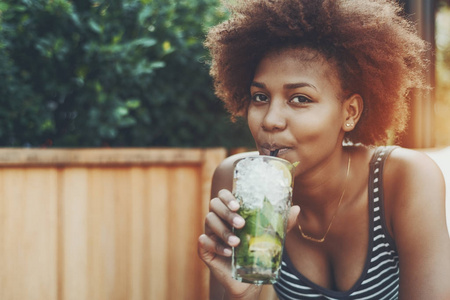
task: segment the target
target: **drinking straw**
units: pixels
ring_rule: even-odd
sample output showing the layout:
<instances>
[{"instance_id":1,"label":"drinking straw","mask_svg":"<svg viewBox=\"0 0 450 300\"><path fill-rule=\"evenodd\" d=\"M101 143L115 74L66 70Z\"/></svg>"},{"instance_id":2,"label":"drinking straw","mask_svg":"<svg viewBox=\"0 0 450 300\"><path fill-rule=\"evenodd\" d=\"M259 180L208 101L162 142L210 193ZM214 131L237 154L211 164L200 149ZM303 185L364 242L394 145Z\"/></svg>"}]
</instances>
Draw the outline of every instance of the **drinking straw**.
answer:
<instances>
[{"instance_id":1,"label":"drinking straw","mask_svg":"<svg viewBox=\"0 0 450 300\"><path fill-rule=\"evenodd\" d=\"M279 149L277 149L273 151L270 151L270 156L275 156L276 157L278 155Z\"/></svg>"}]
</instances>

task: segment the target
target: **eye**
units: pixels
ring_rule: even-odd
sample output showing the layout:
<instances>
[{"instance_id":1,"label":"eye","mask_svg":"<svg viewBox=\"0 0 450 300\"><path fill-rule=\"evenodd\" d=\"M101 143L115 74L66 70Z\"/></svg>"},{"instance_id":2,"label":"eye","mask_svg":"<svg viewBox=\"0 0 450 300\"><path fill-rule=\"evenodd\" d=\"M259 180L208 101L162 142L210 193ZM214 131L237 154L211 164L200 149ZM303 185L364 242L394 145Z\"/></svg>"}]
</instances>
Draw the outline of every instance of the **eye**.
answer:
<instances>
[{"instance_id":1,"label":"eye","mask_svg":"<svg viewBox=\"0 0 450 300\"><path fill-rule=\"evenodd\" d=\"M252 95L252 101L257 102L267 102L269 99L266 95L259 93Z\"/></svg>"},{"instance_id":2,"label":"eye","mask_svg":"<svg viewBox=\"0 0 450 300\"><path fill-rule=\"evenodd\" d=\"M311 99L306 96L302 95L298 95L291 98L290 102L296 104L305 104L313 102Z\"/></svg>"}]
</instances>

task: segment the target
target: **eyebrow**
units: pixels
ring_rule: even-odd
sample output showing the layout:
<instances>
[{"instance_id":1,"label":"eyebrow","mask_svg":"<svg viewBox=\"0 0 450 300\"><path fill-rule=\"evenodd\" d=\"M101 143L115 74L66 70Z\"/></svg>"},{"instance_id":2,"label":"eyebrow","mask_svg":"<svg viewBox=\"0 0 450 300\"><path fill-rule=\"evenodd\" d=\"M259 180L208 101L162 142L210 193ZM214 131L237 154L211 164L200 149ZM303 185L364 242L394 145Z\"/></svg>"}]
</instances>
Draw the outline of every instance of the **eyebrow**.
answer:
<instances>
[{"instance_id":1,"label":"eyebrow","mask_svg":"<svg viewBox=\"0 0 450 300\"><path fill-rule=\"evenodd\" d=\"M313 85L308 83L299 82L301 83L292 83L283 85L284 89L293 89L305 87L310 87L316 90L318 89ZM260 88L266 88L266 86L264 83L256 82L252 82L251 85L252 86Z\"/></svg>"},{"instance_id":2,"label":"eyebrow","mask_svg":"<svg viewBox=\"0 0 450 300\"><path fill-rule=\"evenodd\" d=\"M310 87L316 90L318 89L313 85L308 83L293 83L291 84L285 84L283 87L286 89L293 89L305 87Z\"/></svg>"},{"instance_id":3,"label":"eyebrow","mask_svg":"<svg viewBox=\"0 0 450 300\"><path fill-rule=\"evenodd\" d=\"M260 88L266 88L266 85L263 83L255 82L253 81L250 86L252 86Z\"/></svg>"}]
</instances>

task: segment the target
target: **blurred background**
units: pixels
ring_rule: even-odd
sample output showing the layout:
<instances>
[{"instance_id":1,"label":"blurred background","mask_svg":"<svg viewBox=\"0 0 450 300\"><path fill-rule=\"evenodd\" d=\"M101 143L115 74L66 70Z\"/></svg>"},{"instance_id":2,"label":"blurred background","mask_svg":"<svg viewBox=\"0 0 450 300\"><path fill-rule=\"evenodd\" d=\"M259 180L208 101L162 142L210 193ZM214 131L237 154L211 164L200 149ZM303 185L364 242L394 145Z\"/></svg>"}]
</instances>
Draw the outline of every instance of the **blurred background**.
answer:
<instances>
[{"instance_id":1,"label":"blurred background","mask_svg":"<svg viewBox=\"0 0 450 300\"><path fill-rule=\"evenodd\" d=\"M231 123L220 102L214 95L212 83L208 73L208 55L203 46L205 29L225 19L227 13L219 7L219 0L120 0L106 1L84 0L1 0L0 5L0 146L13 147L132 147L165 146L171 147L252 146L245 127Z\"/></svg>"},{"instance_id":2,"label":"blurred background","mask_svg":"<svg viewBox=\"0 0 450 300\"><path fill-rule=\"evenodd\" d=\"M244 122L231 123L221 103L214 95L212 83L208 73L208 55L203 46L204 35L207 28L225 19L228 13L219 7L219 0L117 0L109 1L87 0L0 0L0 147L208 147L254 147ZM428 57L432 62L428 76L429 82L435 89L428 95L421 95L412 100L413 117L403 143L409 147L427 147L450 145L450 75L449 0L400 0L411 17L418 25L419 32L432 46Z\"/></svg>"},{"instance_id":3,"label":"blurred background","mask_svg":"<svg viewBox=\"0 0 450 300\"><path fill-rule=\"evenodd\" d=\"M446 3L441 3L438 7L436 13L436 36L436 57L435 63L436 67L436 99L434 113L435 111L435 122L436 126L435 137L435 146L446 146L450 145L450 0Z\"/></svg>"},{"instance_id":4,"label":"blurred background","mask_svg":"<svg viewBox=\"0 0 450 300\"><path fill-rule=\"evenodd\" d=\"M216 0L0 0L0 299L17 300L207 299L209 272L196 255L196 241L203 229L203 220L208 210L210 184L214 169L227 155L253 148L253 141L243 120L232 123L221 102L215 97L209 73L208 54L203 46L206 29L226 19L227 13ZM450 0L400 0L410 18L416 23L420 35L431 44L428 57L431 63L426 78L433 89L426 93L413 92L410 99L411 113L408 129L401 141L401 145L426 151L441 166L448 185L450 181Z\"/></svg>"}]
</instances>

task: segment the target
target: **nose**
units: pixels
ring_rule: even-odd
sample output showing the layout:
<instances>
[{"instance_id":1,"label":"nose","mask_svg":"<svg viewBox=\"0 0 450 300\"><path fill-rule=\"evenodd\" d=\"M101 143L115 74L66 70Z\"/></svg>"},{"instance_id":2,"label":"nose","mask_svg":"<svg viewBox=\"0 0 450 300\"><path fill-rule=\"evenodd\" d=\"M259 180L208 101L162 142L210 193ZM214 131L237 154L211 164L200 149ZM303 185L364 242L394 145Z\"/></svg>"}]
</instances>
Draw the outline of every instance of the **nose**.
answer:
<instances>
[{"instance_id":1,"label":"nose","mask_svg":"<svg viewBox=\"0 0 450 300\"><path fill-rule=\"evenodd\" d=\"M287 124L286 117L284 112L282 108L282 104L275 101L272 101L268 107L261 124L262 128L266 131L281 131L285 129Z\"/></svg>"}]
</instances>

